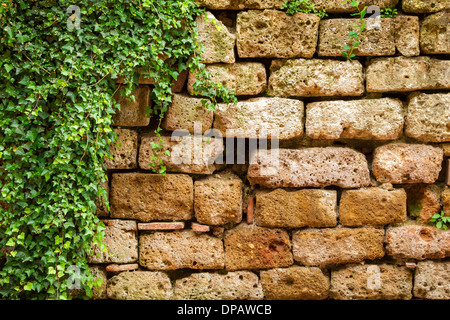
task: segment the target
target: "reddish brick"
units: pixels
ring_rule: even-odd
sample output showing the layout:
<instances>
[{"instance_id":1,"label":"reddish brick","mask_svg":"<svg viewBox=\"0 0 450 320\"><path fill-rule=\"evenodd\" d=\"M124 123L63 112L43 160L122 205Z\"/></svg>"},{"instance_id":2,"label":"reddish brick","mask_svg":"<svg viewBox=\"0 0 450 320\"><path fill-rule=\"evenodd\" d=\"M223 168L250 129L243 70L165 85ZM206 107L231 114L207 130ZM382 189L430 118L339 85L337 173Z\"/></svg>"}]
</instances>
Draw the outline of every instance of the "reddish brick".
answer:
<instances>
[{"instance_id":1,"label":"reddish brick","mask_svg":"<svg viewBox=\"0 0 450 320\"><path fill-rule=\"evenodd\" d=\"M139 266L138 264L113 264L106 266L106 271L111 272L116 272L129 271L136 270L140 267Z\"/></svg>"},{"instance_id":2,"label":"reddish brick","mask_svg":"<svg viewBox=\"0 0 450 320\"><path fill-rule=\"evenodd\" d=\"M185 225L184 222L154 222L152 223L138 223L138 230L174 230L183 229Z\"/></svg>"},{"instance_id":3,"label":"reddish brick","mask_svg":"<svg viewBox=\"0 0 450 320\"><path fill-rule=\"evenodd\" d=\"M192 223L191 227L194 232L209 232L210 230L210 226L206 225L204 225L196 223Z\"/></svg>"}]
</instances>

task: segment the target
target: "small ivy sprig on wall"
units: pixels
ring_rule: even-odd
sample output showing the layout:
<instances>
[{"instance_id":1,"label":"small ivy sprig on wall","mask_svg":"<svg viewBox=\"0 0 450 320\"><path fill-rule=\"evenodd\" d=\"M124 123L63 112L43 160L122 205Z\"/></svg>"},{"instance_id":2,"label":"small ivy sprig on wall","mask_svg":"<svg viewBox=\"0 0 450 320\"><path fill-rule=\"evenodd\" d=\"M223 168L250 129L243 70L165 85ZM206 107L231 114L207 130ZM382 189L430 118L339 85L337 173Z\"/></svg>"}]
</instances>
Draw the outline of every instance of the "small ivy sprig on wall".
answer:
<instances>
[{"instance_id":1,"label":"small ivy sprig on wall","mask_svg":"<svg viewBox=\"0 0 450 320\"><path fill-rule=\"evenodd\" d=\"M442 211L439 213L434 214L430 220L429 221L435 224L438 229L442 229L447 230L448 226L449 223L450 225L450 216L445 216L443 211Z\"/></svg>"},{"instance_id":2,"label":"small ivy sprig on wall","mask_svg":"<svg viewBox=\"0 0 450 320\"><path fill-rule=\"evenodd\" d=\"M350 30L348 35L351 39L351 43L343 47L344 51L342 52L342 56L347 60L351 61L357 56L353 52L360 44L360 37L362 33L366 27L367 23L363 21L366 15L368 6L366 6L360 11L360 1L356 0L346 0L341 3L346 3L350 1L350 6L356 8L358 12L350 14L353 16L358 16L360 23L358 26L352 26L352 28L356 28L358 31Z\"/></svg>"},{"instance_id":3,"label":"small ivy sprig on wall","mask_svg":"<svg viewBox=\"0 0 450 320\"><path fill-rule=\"evenodd\" d=\"M293 15L298 12L308 13L312 13L319 17L320 18L324 18L328 16L325 10L326 9L321 10L317 10L314 3L309 2L309 0L288 0L283 3L281 9L286 11L287 14L292 15Z\"/></svg>"}]
</instances>

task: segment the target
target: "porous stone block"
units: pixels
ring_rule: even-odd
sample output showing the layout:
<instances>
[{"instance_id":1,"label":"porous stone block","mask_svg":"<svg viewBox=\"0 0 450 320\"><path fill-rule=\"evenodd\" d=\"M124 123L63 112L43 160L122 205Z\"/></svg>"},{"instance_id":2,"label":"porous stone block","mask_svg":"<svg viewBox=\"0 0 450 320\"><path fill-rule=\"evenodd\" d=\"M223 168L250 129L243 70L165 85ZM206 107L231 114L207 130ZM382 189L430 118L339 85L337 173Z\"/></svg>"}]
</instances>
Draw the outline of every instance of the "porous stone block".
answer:
<instances>
[{"instance_id":1,"label":"porous stone block","mask_svg":"<svg viewBox=\"0 0 450 320\"><path fill-rule=\"evenodd\" d=\"M431 13L450 9L450 0L402 0L402 8L404 12L415 13Z\"/></svg>"},{"instance_id":2,"label":"porous stone block","mask_svg":"<svg viewBox=\"0 0 450 320\"><path fill-rule=\"evenodd\" d=\"M396 47L400 54L404 56L416 56L420 55L420 48L419 41L420 37L419 26L419 16L413 16L399 15L394 19L395 23L395 43Z\"/></svg>"},{"instance_id":3,"label":"porous stone block","mask_svg":"<svg viewBox=\"0 0 450 320\"><path fill-rule=\"evenodd\" d=\"M225 10L223 9L232 10L257 9L262 9L281 8L285 0L196 0L200 5L214 10Z\"/></svg>"},{"instance_id":4,"label":"porous stone block","mask_svg":"<svg viewBox=\"0 0 450 320\"><path fill-rule=\"evenodd\" d=\"M441 199L443 210L445 216L450 216L450 188L447 186L446 186L441 195ZM435 213L439 212L437 211L433 212Z\"/></svg>"},{"instance_id":5,"label":"porous stone block","mask_svg":"<svg viewBox=\"0 0 450 320\"><path fill-rule=\"evenodd\" d=\"M130 97L125 97L121 95L123 90L121 89L118 91L115 97L117 103L120 104L120 107L112 117L113 125L118 126L148 126L150 121L149 117L147 116L146 109L151 106L151 102L150 95L151 91L149 86L138 86L132 94L134 97L134 101L130 100Z\"/></svg>"},{"instance_id":6,"label":"porous stone block","mask_svg":"<svg viewBox=\"0 0 450 320\"><path fill-rule=\"evenodd\" d=\"M310 0L311 3L314 4L317 10L326 10L327 13L344 13L355 12L358 10L351 6L349 1L345 2L341 0ZM388 8L394 8L400 0L360 0L360 10L365 6L369 6L373 5L377 6L381 9Z\"/></svg>"},{"instance_id":7,"label":"porous stone block","mask_svg":"<svg viewBox=\"0 0 450 320\"><path fill-rule=\"evenodd\" d=\"M419 221L425 223L429 222L430 218L436 213L440 212L441 204L441 189L438 185L430 184L411 184L405 188L407 193L409 215L412 217L418 217Z\"/></svg>"},{"instance_id":8,"label":"porous stone block","mask_svg":"<svg viewBox=\"0 0 450 320\"><path fill-rule=\"evenodd\" d=\"M168 174L165 176L157 174L129 173L122 174L113 174L110 198L111 196L111 217L115 218L136 219L146 222L154 220L188 220L192 218L193 214L193 181L190 176L181 174Z\"/></svg>"},{"instance_id":9,"label":"porous stone block","mask_svg":"<svg viewBox=\"0 0 450 320\"><path fill-rule=\"evenodd\" d=\"M117 141L112 143L111 143L109 151L113 159L107 158L105 160L105 165L108 170L115 169L137 169L137 154L138 136L138 132L134 130L128 129L118 128L113 129L117 135Z\"/></svg>"},{"instance_id":10,"label":"porous stone block","mask_svg":"<svg viewBox=\"0 0 450 320\"><path fill-rule=\"evenodd\" d=\"M417 264L414 280L414 289L413 293L416 298L436 300L450 300L450 262L446 261L422 261Z\"/></svg>"},{"instance_id":11,"label":"porous stone block","mask_svg":"<svg viewBox=\"0 0 450 320\"><path fill-rule=\"evenodd\" d=\"M443 11L438 13L427 16L422 23L420 27L420 47L423 53L428 54L450 54L450 11Z\"/></svg>"}]
</instances>

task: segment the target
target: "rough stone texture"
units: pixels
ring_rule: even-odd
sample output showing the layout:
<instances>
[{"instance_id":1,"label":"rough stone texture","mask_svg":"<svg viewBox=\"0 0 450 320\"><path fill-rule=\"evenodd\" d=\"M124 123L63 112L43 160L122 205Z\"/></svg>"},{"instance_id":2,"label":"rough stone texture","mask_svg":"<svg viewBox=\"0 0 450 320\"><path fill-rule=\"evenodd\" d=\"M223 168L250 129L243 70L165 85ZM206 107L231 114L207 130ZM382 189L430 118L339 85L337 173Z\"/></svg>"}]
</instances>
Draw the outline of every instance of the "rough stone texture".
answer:
<instances>
[{"instance_id":1,"label":"rough stone texture","mask_svg":"<svg viewBox=\"0 0 450 320\"><path fill-rule=\"evenodd\" d=\"M251 272L245 271L239 271L235 272L230 272L226 274L208 273L197 273L185 278L176 280L174 288L176 299L183 300L258 300L263 299L264 295L257 275Z\"/></svg>"},{"instance_id":2,"label":"rough stone texture","mask_svg":"<svg viewBox=\"0 0 450 320\"><path fill-rule=\"evenodd\" d=\"M394 55L395 51L394 32L395 34L394 20L389 18L380 19L376 29L374 19L363 19L367 26L361 34L359 39L360 45L353 52L358 56L373 56ZM358 19L349 19L326 19L320 21L318 53L319 56L338 57L342 57L343 46L351 46L353 40L349 36L349 31L358 31L360 23Z\"/></svg>"},{"instance_id":3,"label":"rough stone texture","mask_svg":"<svg viewBox=\"0 0 450 320\"><path fill-rule=\"evenodd\" d=\"M139 241L139 264L144 267L154 270L171 270L187 268L194 269L222 269L224 266L224 253L222 240L203 233L198 234L191 230L183 230L181 231L145 233L141 235Z\"/></svg>"},{"instance_id":4,"label":"rough stone texture","mask_svg":"<svg viewBox=\"0 0 450 320\"><path fill-rule=\"evenodd\" d=\"M314 54L316 48L318 36L318 30L320 18L313 14L297 13L293 15L289 15L284 12L276 10L265 10L263 11L251 10L238 13L236 25L237 33L237 50L240 58L248 58L252 57L267 58L285 58L302 57L311 58Z\"/></svg>"},{"instance_id":5,"label":"rough stone texture","mask_svg":"<svg viewBox=\"0 0 450 320\"><path fill-rule=\"evenodd\" d=\"M312 59L292 59L290 60L273 60L271 66L271 73L269 78L268 95L273 96L292 97L296 96L300 97L337 96L361 96L364 92L364 81L362 65L357 61L351 62L347 61Z\"/></svg>"},{"instance_id":6,"label":"rough stone texture","mask_svg":"<svg viewBox=\"0 0 450 320\"><path fill-rule=\"evenodd\" d=\"M129 101L129 97L121 97L122 88L116 95L116 102L120 104L120 108L112 117L114 126L148 126L150 121L149 117L146 114L146 107L151 106L151 102L150 95L151 91L149 86L139 86L133 93L135 101Z\"/></svg>"},{"instance_id":7,"label":"rough stone texture","mask_svg":"<svg viewBox=\"0 0 450 320\"><path fill-rule=\"evenodd\" d=\"M294 266L287 268L280 268L262 271L260 272L261 281L265 294L266 299L273 300L322 300L328 298L329 283L329 279L318 267L307 267Z\"/></svg>"},{"instance_id":8,"label":"rough stone texture","mask_svg":"<svg viewBox=\"0 0 450 320\"><path fill-rule=\"evenodd\" d=\"M138 223L138 230L175 230L182 229L186 226L184 222L153 222L151 223Z\"/></svg>"},{"instance_id":9,"label":"rough stone texture","mask_svg":"<svg viewBox=\"0 0 450 320\"><path fill-rule=\"evenodd\" d=\"M134 264L115 264L107 265L106 267L106 271L109 272L114 272L116 273L124 271L133 271L138 269L139 267L140 266L136 263Z\"/></svg>"},{"instance_id":10,"label":"rough stone texture","mask_svg":"<svg viewBox=\"0 0 450 320\"><path fill-rule=\"evenodd\" d=\"M254 269L265 269L277 267L286 267L293 264L290 239L288 234L285 230L264 228L253 225L249 225L242 223L234 228L226 231L224 240L225 252L225 266L227 270Z\"/></svg>"},{"instance_id":11,"label":"rough stone texture","mask_svg":"<svg viewBox=\"0 0 450 320\"><path fill-rule=\"evenodd\" d=\"M138 257L138 245L136 231L137 229L135 221L113 220L103 220L106 227L105 232L105 236L102 243L106 244L106 252L101 251L97 245L93 246L93 252L89 259L89 263L131 263L137 261Z\"/></svg>"},{"instance_id":12,"label":"rough stone texture","mask_svg":"<svg viewBox=\"0 0 450 320\"><path fill-rule=\"evenodd\" d=\"M438 259L450 256L450 231L445 231L429 225L424 225L414 221L408 221L399 225L391 226L386 230L386 253L396 259L402 260L405 259L415 259L419 260L430 259Z\"/></svg>"},{"instance_id":13,"label":"rough stone texture","mask_svg":"<svg viewBox=\"0 0 450 320\"><path fill-rule=\"evenodd\" d=\"M415 297L423 299L450 300L450 262L446 261L424 261L418 263L415 273L414 284L414 289L413 293Z\"/></svg>"},{"instance_id":14,"label":"rough stone texture","mask_svg":"<svg viewBox=\"0 0 450 320\"><path fill-rule=\"evenodd\" d=\"M431 58L427 56L415 57L400 57L380 58L376 58L369 61L366 70L366 86L368 92L405 92L418 90L435 89L450 89L450 77L447 76L450 74L450 60L442 60Z\"/></svg>"},{"instance_id":15,"label":"rough stone texture","mask_svg":"<svg viewBox=\"0 0 450 320\"><path fill-rule=\"evenodd\" d=\"M384 241L384 229L365 228L341 228L319 229L309 229L294 231L292 235L293 251L294 259L302 264L309 266L324 266L338 264L358 262L368 259L372 260L384 257L383 241Z\"/></svg>"},{"instance_id":16,"label":"rough stone texture","mask_svg":"<svg viewBox=\"0 0 450 320\"><path fill-rule=\"evenodd\" d=\"M445 216L450 216L450 189L447 185L441 195L441 199L444 213ZM437 212L439 211L435 211L435 213Z\"/></svg>"},{"instance_id":17,"label":"rough stone texture","mask_svg":"<svg viewBox=\"0 0 450 320\"><path fill-rule=\"evenodd\" d=\"M206 14L201 15L196 18L196 23L198 30L198 40L199 44L203 45L204 50L200 55L203 63L215 63L219 62L228 63L234 63L235 59L234 48L236 40L236 36L230 32L227 28L221 21L216 19L214 15L210 12L206 12Z\"/></svg>"},{"instance_id":18,"label":"rough stone texture","mask_svg":"<svg viewBox=\"0 0 450 320\"><path fill-rule=\"evenodd\" d=\"M212 174L216 169L214 162L221 155L224 150L224 144L222 139L210 138L203 136L177 136L173 135L172 137L166 136L157 137L155 136L142 136L139 154L139 168L146 170L152 170L161 166L152 159L154 156L154 150L151 143L156 143L163 146L161 150L156 150L157 155L166 167L166 172L174 172L198 174ZM165 154L168 150L170 155ZM150 165L156 163L156 166ZM161 144L161 138L163 141Z\"/></svg>"},{"instance_id":19,"label":"rough stone texture","mask_svg":"<svg viewBox=\"0 0 450 320\"><path fill-rule=\"evenodd\" d=\"M401 222L407 219L407 196L404 189L394 189L392 191L377 187L372 188L366 188L355 190L344 190L341 197L339 211L341 224L347 226L382 225Z\"/></svg>"},{"instance_id":20,"label":"rough stone texture","mask_svg":"<svg viewBox=\"0 0 450 320\"><path fill-rule=\"evenodd\" d=\"M420 51L419 40L420 36L419 27L419 17L413 16L399 15L394 19L395 25L395 43L396 47L400 54L404 56L416 56L420 55Z\"/></svg>"},{"instance_id":21,"label":"rough stone texture","mask_svg":"<svg viewBox=\"0 0 450 320\"><path fill-rule=\"evenodd\" d=\"M132 272L123 272L114 276L108 280L107 288L108 298L118 300L170 300L173 296L172 285L169 277L164 272L138 271L134 271Z\"/></svg>"},{"instance_id":22,"label":"rough stone texture","mask_svg":"<svg viewBox=\"0 0 450 320\"><path fill-rule=\"evenodd\" d=\"M234 92L236 96L245 95L257 95L264 92L267 87L267 79L265 66L261 63L255 62L239 62L231 64L214 64L206 66L205 70L210 73L210 77L212 81L222 84ZM193 93L193 85L196 80L196 73L190 73L189 76L187 89L189 93Z\"/></svg>"},{"instance_id":23,"label":"rough stone texture","mask_svg":"<svg viewBox=\"0 0 450 320\"><path fill-rule=\"evenodd\" d=\"M441 142L450 141L450 93L426 94L414 94L409 98L408 110L406 120L406 127L405 134L408 136L420 141L427 142Z\"/></svg>"},{"instance_id":24,"label":"rough stone texture","mask_svg":"<svg viewBox=\"0 0 450 320\"><path fill-rule=\"evenodd\" d=\"M115 169L137 169L137 154L138 136L138 132L134 130L118 128L114 129L118 137L117 142L111 143L109 151L113 159L109 158L105 159L105 165L108 170Z\"/></svg>"},{"instance_id":25,"label":"rough stone texture","mask_svg":"<svg viewBox=\"0 0 450 320\"><path fill-rule=\"evenodd\" d=\"M344 138L368 140L392 140L400 138L403 132L404 114L402 102L397 99L383 98L381 99L372 99L348 101L325 101L309 103L306 108L306 135L313 139L337 139Z\"/></svg>"},{"instance_id":26,"label":"rough stone texture","mask_svg":"<svg viewBox=\"0 0 450 320\"><path fill-rule=\"evenodd\" d=\"M340 300L408 300L412 298L411 292L413 287L412 274L406 267L384 264L377 265L373 264L367 264L365 265L350 265L331 271L331 279L330 298Z\"/></svg>"},{"instance_id":27,"label":"rough stone texture","mask_svg":"<svg viewBox=\"0 0 450 320\"><path fill-rule=\"evenodd\" d=\"M93 288L92 295L93 293L92 298L95 299L106 299L107 297L107 274L105 268L101 266L90 266L89 268L91 272L94 277L94 282L98 280L99 278L102 280L102 284L98 287L97 288Z\"/></svg>"},{"instance_id":28,"label":"rough stone texture","mask_svg":"<svg viewBox=\"0 0 450 320\"><path fill-rule=\"evenodd\" d=\"M260 150L252 156L248 172L248 179L252 185L259 184L260 186L272 188L283 187L322 187L334 185L344 188L354 188L366 186L370 183L370 176L367 161L363 154L349 148L334 147L318 148L316 147L297 150L291 149L274 149L267 151Z\"/></svg>"},{"instance_id":29,"label":"rough stone texture","mask_svg":"<svg viewBox=\"0 0 450 320\"><path fill-rule=\"evenodd\" d=\"M162 125L163 129L170 131L181 130L185 130L191 133L195 132L198 133L204 133L212 127L213 119L213 112L205 109L202 104L202 98L197 98L191 97L185 94L174 94L172 97L172 103L165 116Z\"/></svg>"},{"instance_id":30,"label":"rough stone texture","mask_svg":"<svg viewBox=\"0 0 450 320\"><path fill-rule=\"evenodd\" d=\"M374 150L373 169L373 173L378 181L384 183L391 183L395 184L408 183L433 183L438 179L441 168L441 164L443 160L443 149L436 147L427 145L398 143L393 143L378 147Z\"/></svg>"},{"instance_id":31,"label":"rough stone texture","mask_svg":"<svg viewBox=\"0 0 450 320\"><path fill-rule=\"evenodd\" d=\"M202 6L204 6L210 9L216 9L214 10L223 9L233 10L254 9L263 9L280 8L284 2L284 0L195 0Z\"/></svg>"},{"instance_id":32,"label":"rough stone texture","mask_svg":"<svg viewBox=\"0 0 450 320\"><path fill-rule=\"evenodd\" d=\"M101 217L108 217L109 215L109 211L105 203L105 201L108 201L109 203L109 186L108 181L106 181L101 184L102 186L106 191L106 199L102 198L101 196L97 198L96 203L97 209L95 213L96 216Z\"/></svg>"},{"instance_id":33,"label":"rough stone texture","mask_svg":"<svg viewBox=\"0 0 450 320\"><path fill-rule=\"evenodd\" d=\"M282 189L277 189L270 192L261 191L256 193L256 198L255 223L260 226L271 227L300 228L305 226L314 227L332 227L337 225L337 192L333 190L306 189L294 191L289 191Z\"/></svg>"},{"instance_id":34,"label":"rough stone texture","mask_svg":"<svg viewBox=\"0 0 450 320\"><path fill-rule=\"evenodd\" d=\"M446 11L441 12L427 16L422 23L420 29L420 47L423 53L428 54L450 54L450 12Z\"/></svg>"},{"instance_id":35,"label":"rough stone texture","mask_svg":"<svg viewBox=\"0 0 450 320\"><path fill-rule=\"evenodd\" d=\"M192 218L193 214L193 179L187 175L179 174L168 174L164 176L156 174L125 173L123 174L113 174L111 191L110 195L111 199L111 217L118 218L137 219L146 222L154 220L188 220Z\"/></svg>"},{"instance_id":36,"label":"rough stone texture","mask_svg":"<svg viewBox=\"0 0 450 320\"><path fill-rule=\"evenodd\" d=\"M450 0L402 0L402 7L403 11L411 13L430 13L437 12L443 10L450 9Z\"/></svg>"},{"instance_id":37,"label":"rough stone texture","mask_svg":"<svg viewBox=\"0 0 450 320\"><path fill-rule=\"evenodd\" d=\"M350 6L350 2L343 3L343 0L310 0L310 2L314 4L317 10L321 10L325 9L327 13L337 13L356 12L357 10L353 7ZM360 0L360 6L361 10L364 6L368 6L375 5L381 9L386 8L394 8L400 0Z\"/></svg>"},{"instance_id":38,"label":"rough stone texture","mask_svg":"<svg viewBox=\"0 0 450 320\"><path fill-rule=\"evenodd\" d=\"M420 222L427 223L432 216L436 213L440 212L441 205L440 201L441 195L441 188L436 185L424 185L421 184L417 185L411 185L406 187L407 196L408 202L408 209L410 216L414 217L418 217Z\"/></svg>"},{"instance_id":39,"label":"rough stone texture","mask_svg":"<svg viewBox=\"0 0 450 320\"><path fill-rule=\"evenodd\" d=\"M304 106L303 102L297 100L277 97L271 98L261 97L238 102L237 104L220 104L214 113L215 117L214 128L220 131L223 136L228 136L228 132L232 136L240 138L257 138L276 137L281 140L299 137L303 136L303 122Z\"/></svg>"},{"instance_id":40,"label":"rough stone texture","mask_svg":"<svg viewBox=\"0 0 450 320\"><path fill-rule=\"evenodd\" d=\"M229 223L239 223L242 219L242 211L243 183L239 177L230 173L224 173L219 175L210 176L200 180L196 180L194 184L194 208L196 220L200 223L211 225L223 225Z\"/></svg>"}]
</instances>

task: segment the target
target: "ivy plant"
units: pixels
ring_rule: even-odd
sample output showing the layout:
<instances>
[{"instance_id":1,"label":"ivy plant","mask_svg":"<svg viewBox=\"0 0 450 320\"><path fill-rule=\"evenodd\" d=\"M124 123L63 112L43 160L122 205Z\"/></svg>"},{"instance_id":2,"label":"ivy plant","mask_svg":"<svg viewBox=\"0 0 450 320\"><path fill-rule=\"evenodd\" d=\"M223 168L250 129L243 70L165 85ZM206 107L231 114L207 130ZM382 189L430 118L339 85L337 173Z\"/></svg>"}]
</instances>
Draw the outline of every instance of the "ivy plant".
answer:
<instances>
[{"instance_id":1,"label":"ivy plant","mask_svg":"<svg viewBox=\"0 0 450 320\"><path fill-rule=\"evenodd\" d=\"M384 18L395 18L397 15L398 14L397 9L393 8L395 9L387 8L383 8L385 9L381 9L381 17Z\"/></svg>"},{"instance_id":2,"label":"ivy plant","mask_svg":"<svg viewBox=\"0 0 450 320\"><path fill-rule=\"evenodd\" d=\"M356 56L353 51L360 45L360 36L366 27L367 23L363 20L367 12L367 6L364 6L363 9L360 9L360 1L356 0L346 0L341 3L350 2L349 5L358 11L350 15L359 17L359 26L352 26L352 30L350 30L348 36L350 39L350 44L344 46L343 49L342 55L346 60L352 61Z\"/></svg>"},{"instance_id":3,"label":"ivy plant","mask_svg":"<svg viewBox=\"0 0 450 320\"><path fill-rule=\"evenodd\" d=\"M442 229L447 230L448 224L450 224L450 216L445 216L443 211L439 212L441 213L437 213L433 215L429 221L435 224L438 229Z\"/></svg>"},{"instance_id":4,"label":"ivy plant","mask_svg":"<svg viewBox=\"0 0 450 320\"><path fill-rule=\"evenodd\" d=\"M325 9L321 10L317 10L314 3L312 3L308 0L288 0L283 3L281 9L286 11L287 14L293 15L298 12L308 13L312 13L321 18L323 18L327 16Z\"/></svg>"},{"instance_id":5,"label":"ivy plant","mask_svg":"<svg viewBox=\"0 0 450 320\"><path fill-rule=\"evenodd\" d=\"M152 95L154 105L146 111L160 122L171 101L171 84L184 69L198 74L194 88L195 94L205 97L205 106L211 110L220 101L228 102L235 101L233 93L221 85L212 82L201 61L195 18L204 12L191 0L78 0L75 7L71 1L42 0L7 0L0 3L0 297L11 299L71 299L70 284L76 274L82 292L88 297L99 283L89 271L88 259L92 252L93 245L101 245L105 228L95 214L97 198L106 198L106 192L101 186L107 179L103 160L110 156L109 145L117 139L112 129L112 116L119 108L114 98L121 92L130 98L139 78L138 67L144 76L155 79ZM124 78L123 91L116 83L119 76ZM160 133L159 125L155 132Z\"/></svg>"}]
</instances>

